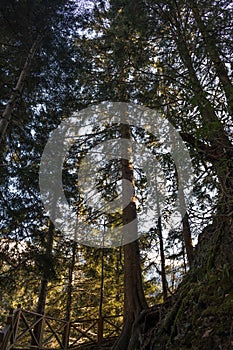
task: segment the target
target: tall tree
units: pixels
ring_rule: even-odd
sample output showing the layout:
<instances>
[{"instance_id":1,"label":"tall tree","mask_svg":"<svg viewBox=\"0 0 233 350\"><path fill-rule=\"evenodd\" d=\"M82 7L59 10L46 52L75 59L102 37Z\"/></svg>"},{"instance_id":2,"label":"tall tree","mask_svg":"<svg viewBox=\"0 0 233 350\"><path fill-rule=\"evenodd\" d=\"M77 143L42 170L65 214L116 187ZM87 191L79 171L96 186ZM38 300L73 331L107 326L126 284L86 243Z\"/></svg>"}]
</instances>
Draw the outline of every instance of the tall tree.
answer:
<instances>
[{"instance_id":1,"label":"tall tree","mask_svg":"<svg viewBox=\"0 0 233 350\"><path fill-rule=\"evenodd\" d=\"M87 54L92 55L90 61L91 67L85 75L86 79L85 85L87 90L89 90L93 101L99 102L107 97L112 101L129 102L133 99L132 93L134 87L130 80L130 75L137 65L142 67L144 60L135 55L135 42L141 53L143 53L144 47L137 32L145 30L140 19L136 21L131 17L132 12L136 14L143 9L141 1L134 2L116 1L111 1L109 11L102 5L95 7L93 22L89 24L95 37L88 40L84 39L82 42ZM140 261L139 243L137 241L124 245L124 326L121 334L113 349L127 349L131 336L133 324L139 314L147 305L145 298L142 281ZM123 209L123 224L125 225L136 219L136 206L133 197L128 206ZM122 159L122 178L134 183L132 166L127 159ZM130 125L123 125L120 132L122 138L131 139ZM137 238L137 227L135 226L132 235ZM98 31L102 31L102 36L98 39ZM93 44L96 52L93 58ZM125 190L123 185L123 197Z\"/></svg>"},{"instance_id":2,"label":"tall tree","mask_svg":"<svg viewBox=\"0 0 233 350\"><path fill-rule=\"evenodd\" d=\"M134 239L134 242L124 245L124 323L122 332L113 349L127 349L129 345L132 334L132 328L135 321L139 316L141 311L147 307L147 303L145 298L142 280L142 276L140 260L139 241ZM137 212L136 208L135 197L133 196L127 206L123 208L123 225L131 224L134 223L129 232L125 232L131 236L137 238L138 234L137 229ZM122 164L122 179L127 180L135 189L133 171L133 165L130 160L132 157L129 146L127 159L122 158L121 162ZM130 126L126 124L121 125L121 136L122 138L130 141L131 137ZM122 190L123 200L124 198L124 193L127 193L127 188L124 188L124 181L123 183Z\"/></svg>"}]
</instances>

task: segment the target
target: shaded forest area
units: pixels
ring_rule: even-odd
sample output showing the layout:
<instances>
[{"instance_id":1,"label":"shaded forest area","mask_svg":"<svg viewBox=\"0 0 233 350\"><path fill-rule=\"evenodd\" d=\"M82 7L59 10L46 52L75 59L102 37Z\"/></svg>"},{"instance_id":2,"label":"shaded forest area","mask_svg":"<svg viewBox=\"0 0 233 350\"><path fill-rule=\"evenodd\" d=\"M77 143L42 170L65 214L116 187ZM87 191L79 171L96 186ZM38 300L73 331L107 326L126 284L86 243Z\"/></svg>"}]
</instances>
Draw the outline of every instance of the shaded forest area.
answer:
<instances>
[{"instance_id":1,"label":"shaded forest area","mask_svg":"<svg viewBox=\"0 0 233 350\"><path fill-rule=\"evenodd\" d=\"M233 72L232 68L233 42L233 6L231 0L170 0L166 1L138 0L81 1L57 0L0 0L0 141L0 235L0 322L3 327L9 308L22 304L22 308L68 321L83 318L121 317L123 324L121 332L112 345L113 350L139 350L233 349ZM140 212L145 205L149 189L145 172L124 159L120 161L110 160L92 176L97 176L96 186L99 198L112 202L119 196L119 180L128 180L134 188L136 201L133 195L128 206L120 211L100 217L98 210L88 204L77 185L78 171L85 156L101 143L122 138L137 141L156 155L163 171L164 181L169 188L163 207L156 199L148 204L159 213L157 220L151 222L151 228L138 239L118 247L87 246L67 237L55 227L44 207L40 194L39 177L40 161L51 132L75 113L91 106L97 106L104 101L130 103L157 111L178 131L190 154L194 176L191 200L185 204L187 209L184 215L170 224L178 189L178 173L171 154L163 154L161 145L154 135L132 125L90 125L87 131L70 150L64 162L62 175L64 192L68 200L76 209L77 214L92 227L122 227L137 217L140 224ZM157 194L161 184L157 181L152 191ZM186 199L184 192L180 199L184 203ZM40 326L34 328L35 338Z\"/></svg>"}]
</instances>

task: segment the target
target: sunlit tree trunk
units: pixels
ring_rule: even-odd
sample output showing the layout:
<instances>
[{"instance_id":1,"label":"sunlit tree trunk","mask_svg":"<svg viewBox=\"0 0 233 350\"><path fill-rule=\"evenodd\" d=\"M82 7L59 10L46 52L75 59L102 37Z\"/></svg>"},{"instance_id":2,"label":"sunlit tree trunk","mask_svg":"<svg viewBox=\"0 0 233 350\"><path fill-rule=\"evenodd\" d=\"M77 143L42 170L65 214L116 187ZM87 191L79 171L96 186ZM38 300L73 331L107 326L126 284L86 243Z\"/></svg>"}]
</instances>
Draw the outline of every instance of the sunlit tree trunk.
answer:
<instances>
[{"instance_id":1,"label":"sunlit tree trunk","mask_svg":"<svg viewBox=\"0 0 233 350\"><path fill-rule=\"evenodd\" d=\"M132 334L132 329L134 322L139 316L141 311L147 307L146 301L143 288L139 246L138 240L135 240L131 243L124 245L124 318L124 323L122 333L113 348L115 350L125 350L128 348ZM121 163L122 165L122 179L128 180L134 188L133 165L130 160L132 151L129 145L128 154L128 159L122 159ZM125 225L133 221L137 216L135 198L133 195L129 203L123 210L123 224ZM131 137L130 126L126 124L121 124L121 138L130 140ZM131 231L132 237L137 237L137 222L135 220L133 228L131 226ZM123 196L124 198L124 193L127 189L123 182Z\"/></svg>"}]
</instances>

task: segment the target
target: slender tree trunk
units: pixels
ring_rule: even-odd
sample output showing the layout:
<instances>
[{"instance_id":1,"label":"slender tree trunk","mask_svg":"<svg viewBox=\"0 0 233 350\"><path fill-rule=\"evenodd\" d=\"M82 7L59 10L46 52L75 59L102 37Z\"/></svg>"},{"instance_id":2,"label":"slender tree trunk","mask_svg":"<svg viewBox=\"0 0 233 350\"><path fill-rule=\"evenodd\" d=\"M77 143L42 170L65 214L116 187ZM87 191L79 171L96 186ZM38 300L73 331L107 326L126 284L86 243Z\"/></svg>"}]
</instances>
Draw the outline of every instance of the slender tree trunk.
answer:
<instances>
[{"instance_id":1,"label":"slender tree trunk","mask_svg":"<svg viewBox=\"0 0 233 350\"><path fill-rule=\"evenodd\" d=\"M46 301L47 291L47 287L50 276L49 276L51 269L52 254L54 235L54 224L50 221L47 239L46 246L46 260L44 263L44 270L42 275L41 286L38 301L36 313L44 314Z\"/></svg>"},{"instance_id":2,"label":"slender tree trunk","mask_svg":"<svg viewBox=\"0 0 233 350\"><path fill-rule=\"evenodd\" d=\"M66 305L65 316L65 320L67 323L66 327L64 329L62 340L63 345L64 347L68 347L69 337L69 325L71 313L72 302L73 282L73 275L75 266L76 256L76 252L77 244L75 241L72 245L72 255L70 265L68 271L68 279L67 294Z\"/></svg>"},{"instance_id":3,"label":"slender tree trunk","mask_svg":"<svg viewBox=\"0 0 233 350\"><path fill-rule=\"evenodd\" d=\"M158 218L157 229L159 240L160 251L161 271L162 284L163 296L163 300L164 302L167 298L168 294L168 286L166 276L166 265L164 249L164 245L162 227L161 211L160 206L159 197L159 193L157 179L157 169L155 169L155 188L156 202L156 206Z\"/></svg>"},{"instance_id":4,"label":"slender tree trunk","mask_svg":"<svg viewBox=\"0 0 233 350\"><path fill-rule=\"evenodd\" d=\"M114 350L125 350L128 348L132 334L132 330L134 322L138 317L141 311L147 307L146 301L143 288L139 246L138 240L136 240L131 243L124 245L124 323L122 332L118 340L113 347ZM137 217L135 199L133 195L129 203L123 210L123 224L126 225L131 222ZM133 169L133 164L129 161L131 150L129 146L128 159L122 159L122 179L128 180L134 188ZM130 126L125 124L121 126L121 135L122 139L130 140L131 137ZM134 227L131 230L132 237L137 237L137 224L135 219ZM125 186L123 181L123 197L128 185Z\"/></svg>"},{"instance_id":5,"label":"slender tree trunk","mask_svg":"<svg viewBox=\"0 0 233 350\"><path fill-rule=\"evenodd\" d=\"M37 313L41 315L44 315L46 302L47 292L48 283L50 276L49 277L49 272L51 268L52 252L54 236L54 226L52 222L50 221L47 239L46 246L46 259L44 262L43 272L42 275L40 288L37 305L36 312ZM34 335L39 343L42 336L43 328L43 322L39 322L35 325L34 330ZM36 345L34 341L34 339L31 344L32 345Z\"/></svg>"},{"instance_id":6,"label":"slender tree trunk","mask_svg":"<svg viewBox=\"0 0 233 350\"><path fill-rule=\"evenodd\" d=\"M25 82L27 76L31 66L32 60L38 48L41 41L41 37L39 36L34 42L30 50L26 59L22 70L19 77L16 85L13 91L0 119L0 142L2 142L9 124L11 120L13 111L17 100L20 96L22 92Z\"/></svg>"},{"instance_id":7,"label":"slender tree trunk","mask_svg":"<svg viewBox=\"0 0 233 350\"><path fill-rule=\"evenodd\" d=\"M192 241L192 239L190 227L187 211L182 219L182 224L183 226L182 231L185 248L187 256L188 264L190 266L191 266L194 258L194 251Z\"/></svg>"},{"instance_id":8,"label":"slender tree trunk","mask_svg":"<svg viewBox=\"0 0 233 350\"><path fill-rule=\"evenodd\" d=\"M161 267L162 286L163 292L163 301L167 301L166 300L168 296L168 286L166 276L166 265L165 260L164 247L162 230L162 226L161 215L158 219L158 231L160 247L160 251Z\"/></svg>"},{"instance_id":9,"label":"slender tree trunk","mask_svg":"<svg viewBox=\"0 0 233 350\"><path fill-rule=\"evenodd\" d=\"M75 241L72 246L72 255L70 264L68 272L68 278L67 295L66 308L65 315L65 319L66 321L70 321L71 310L72 302L73 283L73 275L75 266L76 258L76 252L77 244Z\"/></svg>"},{"instance_id":10,"label":"slender tree trunk","mask_svg":"<svg viewBox=\"0 0 233 350\"><path fill-rule=\"evenodd\" d=\"M103 307L104 289L104 248L102 248L101 261L101 275L100 294L99 308L98 327L98 342L99 346L102 342L103 338Z\"/></svg>"}]
</instances>

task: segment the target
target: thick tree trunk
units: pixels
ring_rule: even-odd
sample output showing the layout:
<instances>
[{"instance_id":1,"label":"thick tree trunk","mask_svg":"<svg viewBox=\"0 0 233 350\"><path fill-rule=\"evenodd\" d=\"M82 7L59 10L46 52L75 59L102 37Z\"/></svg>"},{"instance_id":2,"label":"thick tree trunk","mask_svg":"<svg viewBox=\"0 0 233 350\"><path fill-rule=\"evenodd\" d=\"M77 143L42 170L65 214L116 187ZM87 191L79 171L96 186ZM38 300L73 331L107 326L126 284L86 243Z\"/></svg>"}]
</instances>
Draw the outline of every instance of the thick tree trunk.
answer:
<instances>
[{"instance_id":1,"label":"thick tree trunk","mask_svg":"<svg viewBox=\"0 0 233 350\"><path fill-rule=\"evenodd\" d=\"M0 119L0 142L2 142L9 124L11 120L13 111L17 100L20 96L22 92L25 82L27 76L31 66L32 60L35 54L38 49L41 39L41 37L38 37L34 42L30 50L26 59L22 70L19 77L16 85L13 91Z\"/></svg>"},{"instance_id":2,"label":"thick tree trunk","mask_svg":"<svg viewBox=\"0 0 233 350\"><path fill-rule=\"evenodd\" d=\"M124 323L122 332L119 338L113 348L115 350L124 350L132 348L130 343L132 335L133 326L142 311L147 308L147 304L145 298L142 283L141 271L139 245L137 241L131 243L124 246Z\"/></svg>"},{"instance_id":3,"label":"thick tree trunk","mask_svg":"<svg viewBox=\"0 0 233 350\"><path fill-rule=\"evenodd\" d=\"M131 347L130 343L133 325L143 309L147 308L147 305L143 288L142 275L140 261L140 253L138 240L136 240L131 243L124 245L124 323L122 333L112 349L117 350L125 350ZM131 150L129 146L128 153L128 159L122 159L122 179L128 180L134 188L133 168L132 163L129 161ZM137 216L135 200L133 195L130 202L123 210L123 224L126 225L138 217ZM130 140L131 134L129 125L123 124L125 125L121 125L121 138ZM135 220L133 226L130 230L131 230L132 237L137 237L137 222ZM127 188L123 182L123 197ZM124 204L124 197L123 202Z\"/></svg>"}]
</instances>

